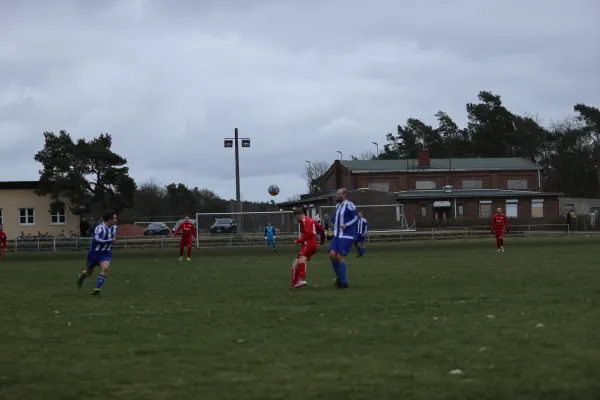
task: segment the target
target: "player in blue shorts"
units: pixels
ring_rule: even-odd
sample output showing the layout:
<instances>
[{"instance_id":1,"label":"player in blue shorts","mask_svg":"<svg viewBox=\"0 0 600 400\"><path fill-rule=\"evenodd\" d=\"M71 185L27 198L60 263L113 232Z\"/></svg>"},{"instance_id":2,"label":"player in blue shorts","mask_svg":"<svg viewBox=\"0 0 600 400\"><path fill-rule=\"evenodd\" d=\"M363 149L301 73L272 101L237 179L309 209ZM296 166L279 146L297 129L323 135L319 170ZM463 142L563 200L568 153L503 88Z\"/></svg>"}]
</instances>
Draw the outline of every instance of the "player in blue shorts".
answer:
<instances>
[{"instance_id":1,"label":"player in blue shorts","mask_svg":"<svg viewBox=\"0 0 600 400\"><path fill-rule=\"evenodd\" d=\"M103 222L96 227L87 258L87 266L86 270L82 271L79 276L77 282L78 287L81 288L85 279L91 275L97 266L101 266L101 271L98 276L95 288L92 295L100 295L100 289L106 279L112 256L112 245L116 242L117 218L115 211L107 211L103 216Z\"/></svg>"},{"instance_id":2,"label":"player in blue shorts","mask_svg":"<svg viewBox=\"0 0 600 400\"><path fill-rule=\"evenodd\" d=\"M367 234L368 229L367 226L367 219L363 217L362 213L360 211L358 214L359 219L357 224L356 233L355 243L354 244L358 252L357 257L361 257L364 256L364 250L365 252L364 245L365 237Z\"/></svg>"},{"instance_id":3,"label":"player in blue shorts","mask_svg":"<svg viewBox=\"0 0 600 400\"><path fill-rule=\"evenodd\" d=\"M348 288L345 257L349 254L355 239L356 225L359 219L356 208L352 202L347 199L347 190L341 187L336 194L336 199L337 203L335 213L333 217L333 236L329 250L329 255L336 277L336 286L340 289Z\"/></svg>"},{"instance_id":4,"label":"player in blue shorts","mask_svg":"<svg viewBox=\"0 0 600 400\"><path fill-rule=\"evenodd\" d=\"M270 249L271 244L273 248L273 251L276 251L276 231L274 227L272 226L271 222L268 222L268 224L265 228L264 233L265 238L267 242L267 250L271 250Z\"/></svg>"}]
</instances>

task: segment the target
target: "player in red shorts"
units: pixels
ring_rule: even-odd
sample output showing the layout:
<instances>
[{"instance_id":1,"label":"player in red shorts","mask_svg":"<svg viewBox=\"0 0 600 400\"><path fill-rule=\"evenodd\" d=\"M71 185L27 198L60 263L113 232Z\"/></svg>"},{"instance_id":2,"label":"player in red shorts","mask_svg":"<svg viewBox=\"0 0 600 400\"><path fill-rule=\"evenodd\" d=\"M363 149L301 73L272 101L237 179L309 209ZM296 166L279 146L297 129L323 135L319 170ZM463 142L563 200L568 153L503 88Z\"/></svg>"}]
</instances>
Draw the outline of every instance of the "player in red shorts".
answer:
<instances>
[{"instance_id":1,"label":"player in red shorts","mask_svg":"<svg viewBox=\"0 0 600 400\"><path fill-rule=\"evenodd\" d=\"M306 277L307 268L306 264L318 250L317 239L317 232L321 239L320 244L325 243L325 230L320 224L313 219L307 216L305 210L301 208L294 210L294 215L296 219L300 224L301 237L296 240L296 244L301 244L302 246L298 255L292 265L292 289L301 288L307 286Z\"/></svg>"},{"instance_id":2,"label":"player in red shorts","mask_svg":"<svg viewBox=\"0 0 600 400\"><path fill-rule=\"evenodd\" d=\"M509 233L509 228L508 221L506 215L502 213L502 208L498 207L495 214L492 218L492 225L491 227L492 231L495 235L497 246L497 252L504 252L504 232Z\"/></svg>"},{"instance_id":3,"label":"player in red shorts","mask_svg":"<svg viewBox=\"0 0 600 400\"><path fill-rule=\"evenodd\" d=\"M4 232L3 225L0 225L0 261L2 258L3 253L7 253L8 250L7 239L6 233Z\"/></svg>"},{"instance_id":4,"label":"player in red shorts","mask_svg":"<svg viewBox=\"0 0 600 400\"><path fill-rule=\"evenodd\" d=\"M177 229L172 233L174 238L181 230L182 234L180 245L180 253L179 262L181 262L183 258L184 249L187 245L187 261L191 261L191 255L192 251L193 241L196 237L196 229L194 224L190 220L188 216L186 216L183 223L181 223Z\"/></svg>"}]
</instances>

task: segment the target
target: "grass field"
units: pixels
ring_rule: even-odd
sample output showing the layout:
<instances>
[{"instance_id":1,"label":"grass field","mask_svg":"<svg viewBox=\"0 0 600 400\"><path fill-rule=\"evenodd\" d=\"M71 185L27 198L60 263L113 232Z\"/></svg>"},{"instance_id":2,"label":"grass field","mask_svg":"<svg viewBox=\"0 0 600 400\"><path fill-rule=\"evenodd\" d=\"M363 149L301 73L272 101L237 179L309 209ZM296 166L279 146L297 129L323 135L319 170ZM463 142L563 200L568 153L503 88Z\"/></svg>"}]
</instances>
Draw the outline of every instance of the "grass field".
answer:
<instances>
[{"instance_id":1,"label":"grass field","mask_svg":"<svg viewBox=\"0 0 600 400\"><path fill-rule=\"evenodd\" d=\"M86 253L12 254L0 263L0 400L53 399L178 399L378 399L600 399L600 241L594 238L564 238L507 240L507 253L497 254L492 243L423 243L370 246L364 259L349 258L350 290L334 290L331 270L323 250L309 266L309 288L294 292L288 291L291 262L295 253L290 247L275 254L262 250L196 251L193 261L178 266L174 252L118 252L100 298L91 296L94 278L80 292L74 283Z\"/></svg>"}]
</instances>

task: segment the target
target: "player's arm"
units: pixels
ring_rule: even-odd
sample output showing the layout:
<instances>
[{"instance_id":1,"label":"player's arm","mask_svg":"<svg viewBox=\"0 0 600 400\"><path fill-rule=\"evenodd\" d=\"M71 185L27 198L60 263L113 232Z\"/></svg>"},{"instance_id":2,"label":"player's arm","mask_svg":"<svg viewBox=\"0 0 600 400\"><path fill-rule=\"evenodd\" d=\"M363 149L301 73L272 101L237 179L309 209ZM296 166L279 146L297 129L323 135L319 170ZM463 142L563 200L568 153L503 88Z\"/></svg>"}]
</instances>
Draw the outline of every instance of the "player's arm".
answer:
<instances>
[{"instance_id":1,"label":"player's arm","mask_svg":"<svg viewBox=\"0 0 600 400\"><path fill-rule=\"evenodd\" d=\"M104 234L104 230L109 228L104 227L103 229L103 225L99 225L96 229L94 233L94 238L97 243L105 244L107 243L111 243L113 242L113 238L103 239Z\"/></svg>"},{"instance_id":2,"label":"player's arm","mask_svg":"<svg viewBox=\"0 0 600 400\"><path fill-rule=\"evenodd\" d=\"M299 244L304 242L308 240L310 234L310 230L312 230L312 228L309 222L307 221L303 221L302 224L302 234L300 238L296 240L296 244Z\"/></svg>"},{"instance_id":3,"label":"player's arm","mask_svg":"<svg viewBox=\"0 0 600 400\"><path fill-rule=\"evenodd\" d=\"M347 227L352 226L358 223L359 217L358 218L358 213L354 205L350 204L349 204L347 208L348 211L349 209L350 215L353 217L347 222L343 224Z\"/></svg>"},{"instance_id":4,"label":"player's arm","mask_svg":"<svg viewBox=\"0 0 600 400\"><path fill-rule=\"evenodd\" d=\"M363 233L361 234L366 235L367 235L368 229L368 223L366 219L364 220L363 229Z\"/></svg>"},{"instance_id":5,"label":"player's arm","mask_svg":"<svg viewBox=\"0 0 600 400\"><path fill-rule=\"evenodd\" d=\"M173 236L177 236L177 235L182 228L183 224L184 223L180 224L174 232L173 231Z\"/></svg>"},{"instance_id":6,"label":"player's arm","mask_svg":"<svg viewBox=\"0 0 600 400\"><path fill-rule=\"evenodd\" d=\"M268 231L267 226L265 226L264 233L265 240L268 236Z\"/></svg>"},{"instance_id":7,"label":"player's arm","mask_svg":"<svg viewBox=\"0 0 600 400\"><path fill-rule=\"evenodd\" d=\"M316 230L320 236L320 243L323 244L325 243L326 238L326 234L324 229L321 224L315 221L315 228Z\"/></svg>"}]
</instances>

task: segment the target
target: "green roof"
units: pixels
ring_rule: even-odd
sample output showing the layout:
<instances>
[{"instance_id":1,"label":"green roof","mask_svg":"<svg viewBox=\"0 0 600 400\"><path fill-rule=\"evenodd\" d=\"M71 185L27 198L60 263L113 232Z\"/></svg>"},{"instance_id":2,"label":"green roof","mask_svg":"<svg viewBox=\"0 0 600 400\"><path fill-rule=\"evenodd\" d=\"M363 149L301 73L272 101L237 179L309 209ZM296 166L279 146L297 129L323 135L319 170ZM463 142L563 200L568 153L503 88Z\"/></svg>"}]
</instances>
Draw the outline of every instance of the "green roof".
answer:
<instances>
[{"instance_id":1,"label":"green roof","mask_svg":"<svg viewBox=\"0 0 600 400\"><path fill-rule=\"evenodd\" d=\"M475 171L504 170L537 170L541 168L538 164L524 158L517 157L513 158L467 158L445 159L430 159L430 167L423 168L418 166L418 159L386 160L342 160L341 164L350 170L355 173L364 172L391 172L395 171L432 170Z\"/></svg>"},{"instance_id":2,"label":"green roof","mask_svg":"<svg viewBox=\"0 0 600 400\"><path fill-rule=\"evenodd\" d=\"M542 192L528 191L493 189L456 189L447 192L443 190L414 190L397 192L397 200L416 199L447 198L465 198L469 197L473 198L512 197L562 197L563 193L549 192Z\"/></svg>"}]
</instances>

